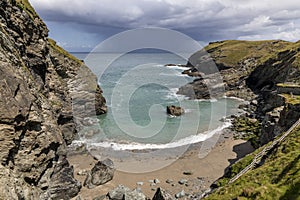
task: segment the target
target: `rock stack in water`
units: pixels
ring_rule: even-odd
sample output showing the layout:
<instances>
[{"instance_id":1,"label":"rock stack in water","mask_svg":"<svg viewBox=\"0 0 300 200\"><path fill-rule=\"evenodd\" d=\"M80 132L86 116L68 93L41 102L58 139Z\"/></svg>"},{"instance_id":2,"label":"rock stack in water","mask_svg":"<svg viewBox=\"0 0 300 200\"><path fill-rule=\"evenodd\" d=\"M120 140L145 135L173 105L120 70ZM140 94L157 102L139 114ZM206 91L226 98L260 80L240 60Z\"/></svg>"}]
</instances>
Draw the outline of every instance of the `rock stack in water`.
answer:
<instances>
[{"instance_id":1,"label":"rock stack in water","mask_svg":"<svg viewBox=\"0 0 300 200\"><path fill-rule=\"evenodd\" d=\"M170 105L172 106L167 106L167 114L174 116L179 116L183 114L184 114L185 110L184 112L184 109L178 106Z\"/></svg>"}]
</instances>

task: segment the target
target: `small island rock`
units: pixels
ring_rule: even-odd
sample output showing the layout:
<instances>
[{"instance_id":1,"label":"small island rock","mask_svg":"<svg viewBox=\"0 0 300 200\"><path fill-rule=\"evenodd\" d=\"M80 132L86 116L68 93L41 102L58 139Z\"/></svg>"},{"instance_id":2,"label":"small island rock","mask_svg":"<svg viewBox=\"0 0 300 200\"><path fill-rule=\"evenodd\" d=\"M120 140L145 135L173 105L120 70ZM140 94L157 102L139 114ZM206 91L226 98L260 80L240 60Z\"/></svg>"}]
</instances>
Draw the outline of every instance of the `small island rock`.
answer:
<instances>
[{"instance_id":1,"label":"small island rock","mask_svg":"<svg viewBox=\"0 0 300 200\"><path fill-rule=\"evenodd\" d=\"M178 106L170 105L172 106L167 106L167 114L175 116L179 116L183 114L184 114L185 110L184 112L184 109Z\"/></svg>"}]
</instances>

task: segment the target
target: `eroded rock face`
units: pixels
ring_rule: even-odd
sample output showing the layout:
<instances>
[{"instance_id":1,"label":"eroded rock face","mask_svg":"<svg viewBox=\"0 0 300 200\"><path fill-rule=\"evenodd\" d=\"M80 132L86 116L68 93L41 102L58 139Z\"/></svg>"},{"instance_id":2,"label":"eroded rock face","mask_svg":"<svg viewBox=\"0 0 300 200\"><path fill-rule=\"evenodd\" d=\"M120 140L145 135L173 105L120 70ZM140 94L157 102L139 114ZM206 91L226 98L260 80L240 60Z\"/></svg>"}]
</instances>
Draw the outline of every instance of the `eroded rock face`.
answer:
<instances>
[{"instance_id":1,"label":"eroded rock face","mask_svg":"<svg viewBox=\"0 0 300 200\"><path fill-rule=\"evenodd\" d=\"M72 111L71 95L69 89L85 81L78 78L79 68L95 82L84 85L84 95L90 94L90 102L86 101L82 105L92 104L97 115L106 111L105 101L101 94L101 90L97 84L96 78L88 68L66 54L62 54L55 45L49 43L47 28L40 18L21 9L23 7L14 1L2 0L0 4L0 66L0 132L1 136L0 149L0 199L69 199L77 194L82 186L73 176L73 171L65 157L65 148L76 136L76 128Z\"/></svg>"},{"instance_id":2,"label":"eroded rock face","mask_svg":"<svg viewBox=\"0 0 300 200\"><path fill-rule=\"evenodd\" d=\"M180 88L178 93L186 95L193 99L206 99L214 97L233 96L248 100L252 100L255 96L262 88L267 87L272 88L275 84L287 81L292 82L299 83L300 70L298 66L299 64L297 58L300 54L300 42L294 43L277 40L272 41L263 41L259 42L243 41L223 41L211 43L206 47L191 56L187 65L190 69L183 73L198 77L194 81ZM219 85L223 82L223 86ZM211 87L215 85L216 88Z\"/></svg>"},{"instance_id":3,"label":"eroded rock face","mask_svg":"<svg viewBox=\"0 0 300 200\"><path fill-rule=\"evenodd\" d=\"M96 186L102 185L112 180L114 175L115 170L113 162L109 159L106 159L102 161L98 161L92 169L90 173L88 173L84 183L84 186L88 187L90 190L90 188L94 188Z\"/></svg>"},{"instance_id":4,"label":"eroded rock face","mask_svg":"<svg viewBox=\"0 0 300 200\"><path fill-rule=\"evenodd\" d=\"M293 105L285 102L285 98L277 94L283 91L278 90L277 84L287 82L293 85L300 85L300 72L299 68L300 42L293 43L279 40L269 41L229 41L212 42L208 46L192 55L189 60L186 66L190 68L183 73L196 77L194 81L180 88L178 93L185 95L193 99L207 99L228 96L238 97L251 102L251 108L246 109L249 115L261 124L261 131L258 136L260 145L267 143L276 136L289 128L293 123L297 121L300 115L298 110L299 105Z\"/></svg>"},{"instance_id":5,"label":"eroded rock face","mask_svg":"<svg viewBox=\"0 0 300 200\"><path fill-rule=\"evenodd\" d=\"M184 109L178 106L170 105L172 106L167 106L167 114L175 116L179 116L183 114L184 114L185 110L184 112Z\"/></svg>"}]
</instances>

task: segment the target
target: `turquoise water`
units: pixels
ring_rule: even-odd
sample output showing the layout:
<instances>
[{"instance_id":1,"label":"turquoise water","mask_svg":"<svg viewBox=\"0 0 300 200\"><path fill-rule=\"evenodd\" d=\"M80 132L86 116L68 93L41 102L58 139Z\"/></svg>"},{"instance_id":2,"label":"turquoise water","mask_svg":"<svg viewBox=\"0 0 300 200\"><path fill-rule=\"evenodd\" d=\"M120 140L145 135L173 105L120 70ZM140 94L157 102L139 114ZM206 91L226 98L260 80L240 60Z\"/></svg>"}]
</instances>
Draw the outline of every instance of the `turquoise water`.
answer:
<instances>
[{"instance_id":1,"label":"turquoise water","mask_svg":"<svg viewBox=\"0 0 300 200\"><path fill-rule=\"evenodd\" d=\"M205 140L206 138L230 125L230 122L220 122L223 117L239 112L237 108L240 102L235 99L224 98L216 100L207 101L195 101L176 94L177 89L194 79L180 73L186 68L175 66L167 67L163 65L168 63L185 64L187 61L176 55L169 53L130 53L120 57L107 66L106 65L114 58L115 54L92 54L88 58L86 54L74 54L81 59L85 59L85 61L97 75L105 98L109 109L107 114L99 116L101 131L97 134L88 139L89 141L100 146L113 146L128 149L157 148L170 147L193 143ZM179 117L167 116L166 111L166 105L179 105L185 109L185 114Z\"/></svg>"}]
</instances>

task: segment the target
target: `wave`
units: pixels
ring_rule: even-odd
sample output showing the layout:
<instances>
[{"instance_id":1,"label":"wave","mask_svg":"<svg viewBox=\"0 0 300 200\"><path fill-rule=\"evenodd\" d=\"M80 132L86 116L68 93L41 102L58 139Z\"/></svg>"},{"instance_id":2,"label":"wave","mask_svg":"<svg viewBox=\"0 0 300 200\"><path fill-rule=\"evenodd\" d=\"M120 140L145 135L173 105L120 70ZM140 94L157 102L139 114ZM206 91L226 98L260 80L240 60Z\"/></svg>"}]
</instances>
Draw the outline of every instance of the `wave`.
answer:
<instances>
[{"instance_id":1,"label":"wave","mask_svg":"<svg viewBox=\"0 0 300 200\"><path fill-rule=\"evenodd\" d=\"M216 102L219 100L217 99L214 98L210 99L195 99L192 101L201 102L213 102L211 103Z\"/></svg>"},{"instance_id":2,"label":"wave","mask_svg":"<svg viewBox=\"0 0 300 200\"><path fill-rule=\"evenodd\" d=\"M186 74L182 74L182 73L178 71L175 73L168 73L170 74L166 73L161 73L158 75L166 76L170 76L175 77L173 76L187 77L189 78L190 77Z\"/></svg>"},{"instance_id":3,"label":"wave","mask_svg":"<svg viewBox=\"0 0 300 200\"><path fill-rule=\"evenodd\" d=\"M226 128L230 127L231 126L231 122L223 122L225 123L221 126L220 126L213 130L204 132L197 135L193 135L185 138L183 138L177 141L172 142L165 144L148 144L132 142L133 143L123 143L111 142L107 141L98 143L93 143L88 141L84 141L91 147L95 147L95 148L99 147L106 148L110 148L117 151L124 150L146 150L165 149L169 149L184 146L201 142L206 140L210 138L214 135L219 133Z\"/></svg>"},{"instance_id":4,"label":"wave","mask_svg":"<svg viewBox=\"0 0 300 200\"><path fill-rule=\"evenodd\" d=\"M188 97L184 95L178 94L177 93L179 90L179 88L171 88L167 94L168 95L165 95L164 99L169 100L174 100L176 99L180 101L183 100L185 100L190 99Z\"/></svg>"},{"instance_id":5,"label":"wave","mask_svg":"<svg viewBox=\"0 0 300 200\"><path fill-rule=\"evenodd\" d=\"M189 68L176 65L173 65L169 66L164 66L171 69L173 69L184 70L182 71L189 69Z\"/></svg>"}]
</instances>

